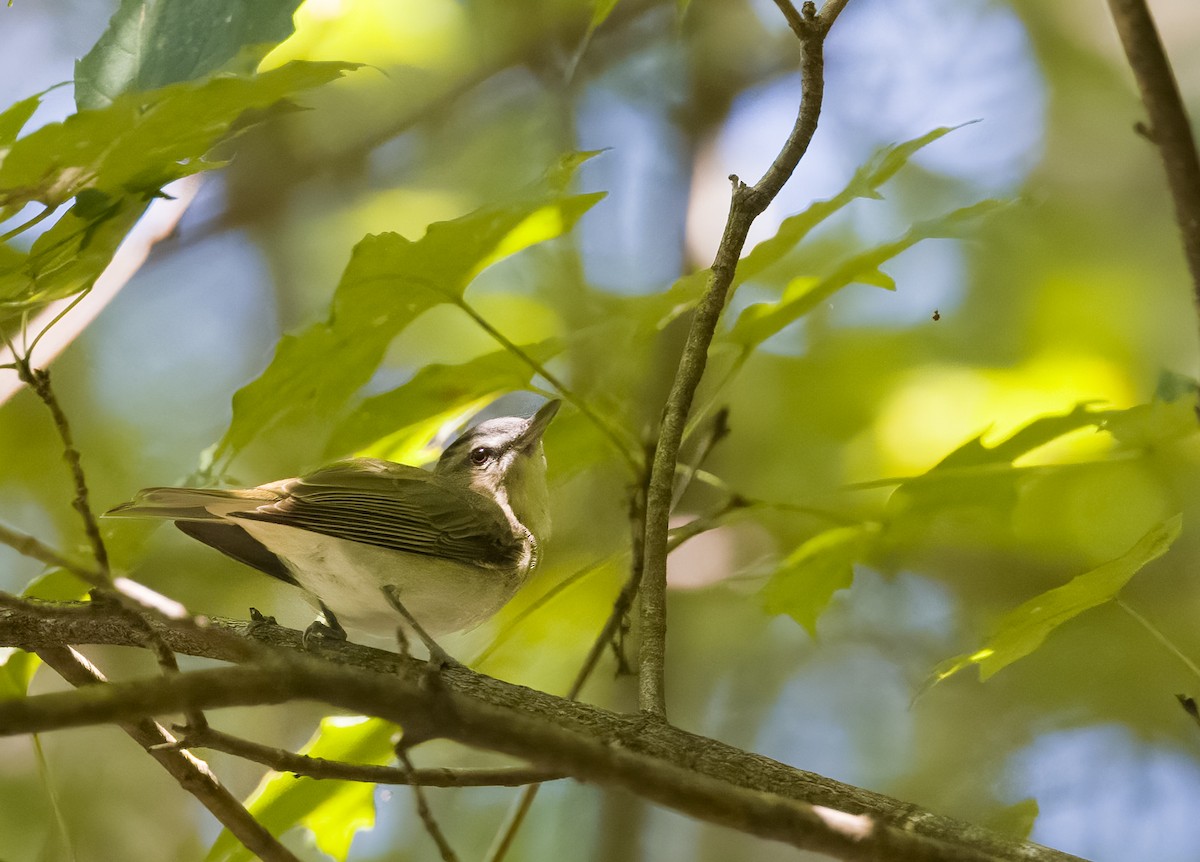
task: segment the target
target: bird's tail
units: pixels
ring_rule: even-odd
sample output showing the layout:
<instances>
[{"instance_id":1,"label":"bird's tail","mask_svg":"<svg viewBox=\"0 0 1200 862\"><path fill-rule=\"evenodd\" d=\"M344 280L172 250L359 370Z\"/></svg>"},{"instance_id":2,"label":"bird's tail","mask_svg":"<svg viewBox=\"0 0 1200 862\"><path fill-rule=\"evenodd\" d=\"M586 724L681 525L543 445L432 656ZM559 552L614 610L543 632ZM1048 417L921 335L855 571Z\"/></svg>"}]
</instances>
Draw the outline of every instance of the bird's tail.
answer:
<instances>
[{"instance_id":1,"label":"bird's tail","mask_svg":"<svg viewBox=\"0 0 1200 862\"><path fill-rule=\"evenodd\" d=\"M140 490L133 499L104 513L104 517L127 518L157 518L181 521L219 521L226 513L250 509L277 499L277 495L258 489L214 489L171 487L153 487Z\"/></svg>"}]
</instances>

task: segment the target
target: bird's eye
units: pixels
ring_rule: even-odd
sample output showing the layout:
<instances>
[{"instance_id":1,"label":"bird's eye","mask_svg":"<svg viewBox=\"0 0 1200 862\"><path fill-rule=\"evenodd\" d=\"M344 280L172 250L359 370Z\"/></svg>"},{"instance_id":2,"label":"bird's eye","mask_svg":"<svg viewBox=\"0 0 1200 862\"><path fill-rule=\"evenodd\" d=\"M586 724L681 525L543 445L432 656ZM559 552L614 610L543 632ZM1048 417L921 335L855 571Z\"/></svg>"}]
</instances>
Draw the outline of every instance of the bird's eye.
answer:
<instances>
[{"instance_id":1,"label":"bird's eye","mask_svg":"<svg viewBox=\"0 0 1200 862\"><path fill-rule=\"evenodd\" d=\"M481 466L489 461L493 456L493 451L485 447L477 447L469 452L469 458L472 463L477 466Z\"/></svg>"}]
</instances>

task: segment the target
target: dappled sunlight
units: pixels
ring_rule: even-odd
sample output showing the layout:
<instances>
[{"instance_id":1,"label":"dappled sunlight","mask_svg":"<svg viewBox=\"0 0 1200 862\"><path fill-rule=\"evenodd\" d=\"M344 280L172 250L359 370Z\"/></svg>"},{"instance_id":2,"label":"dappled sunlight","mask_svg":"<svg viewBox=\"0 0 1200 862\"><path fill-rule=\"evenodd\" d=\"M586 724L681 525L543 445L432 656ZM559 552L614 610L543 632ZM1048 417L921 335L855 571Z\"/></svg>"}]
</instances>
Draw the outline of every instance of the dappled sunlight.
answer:
<instances>
[{"instance_id":1,"label":"dappled sunlight","mask_svg":"<svg viewBox=\"0 0 1200 862\"><path fill-rule=\"evenodd\" d=\"M275 68L293 60L347 60L381 66L405 65L429 68L444 68L457 65L466 47L466 15L460 5L450 0L307 0L295 13L296 32L271 52L262 62L262 69Z\"/></svg>"},{"instance_id":2,"label":"dappled sunlight","mask_svg":"<svg viewBox=\"0 0 1200 862\"><path fill-rule=\"evenodd\" d=\"M1098 401L1105 406L1131 406L1136 394L1122 368L1097 357L1062 354L1038 354L1023 364L1007 369L968 368L961 366L928 366L908 372L883 402L874 430L874 445L880 476L911 475L925 471L968 440L982 434L984 445L993 445L1027 423L1043 415L1066 412L1080 402ZM1107 436L1085 431L1059 440L1028 456L1028 463L1084 457L1106 451L1111 444Z\"/></svg>"}]
</instances>

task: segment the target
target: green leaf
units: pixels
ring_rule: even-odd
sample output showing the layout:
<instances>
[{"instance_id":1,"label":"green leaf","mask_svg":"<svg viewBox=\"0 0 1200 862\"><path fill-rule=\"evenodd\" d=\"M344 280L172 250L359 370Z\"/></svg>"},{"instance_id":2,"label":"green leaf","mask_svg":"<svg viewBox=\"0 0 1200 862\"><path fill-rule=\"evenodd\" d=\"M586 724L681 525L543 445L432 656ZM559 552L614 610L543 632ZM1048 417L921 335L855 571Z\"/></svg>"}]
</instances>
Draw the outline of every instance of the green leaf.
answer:
<instances>
[{"instance_id":1,"label":"green leaf","mask_svg":"<svg viewBox=\"0 0 1200 862\"><path fill-rule=\"evenodd\" d=\"M457 365L437 364L424 367L408 382L386 393L367 399L337 425L324 454L330 457L338 457L362 451L368 445L421 425L423 438L428 439L423 427L428 418L460 412L478 401L495 397L505 392L527 388L534 373L529 364L508 350L499 350ZM539 343L524 346L522 350L536 362L543 363L564 349L560 339L548 339Z\"/></svg>"},{"instance_id":2,"label":"green leaf","mask_svg":"<svg viewBox=\"0 0 1200 862\"><path fill-rule=\"evenodd\" d=\"M731 286L733 290L780 262L798 246L816 226L855 200L860 198L881 199L878 188L893 176L916 151L963 126L936 128L915 139L881 148L858 170L843 190L830 199L815 202L802 212L785 219L773 236L759 243L739 261ZM682 276L665 292L649 297L637 297L631 305L638 319L652 321L650 329L660 329L696 305L702 295L711 274L709 267ZM886 257L871 265L869 256L857 265L854 258L846 265L852 269L852 280L894 289L894 282L876 268ZM840 284L827 292L815 296L813 305L845 284ZM680 3L680 15L685 11L686 3Z\"/></svg>"},{"instance_id":3,"label":"green leaf","mask_svg":"<svg viewBox=\"0 0 1200 862\"><path fill-rule=\"evenodd\" d=\"M912 140L882 148L857 170L845 188L832 198L812 203L805 211L784 220L773 236L757 244L739 263L734 282L736 286L752 278L784 258L819 224L853 201L860 198L881 199L878 188L893 177L918 150L963 126L940 127Z\"/></svg>"},{"instance_id":4,"label":"green leaf","mask_svg":"<svg viewBox=\"0 0 1200 862\"><path fill-rule=\"evenodd\" d=\"M79 196L77 203L34 242L30 252L0 263L0 317L89 289L108 264L116 249L143 212L145 203L123 196L111 197L100 192L85 189Z\"/></svg>"},{"instance_id":5,"label":"green leaf","mask_svg":"<svg viewBox=\"0 0 1200 862\"><path fill-rule=\"evenodd\" d=\"M589 31L593 31L601 25L611 13L617 4L618 0L596 0L592 18L589 27Z\"/></svg>"},{"instance_id":6,"label":"green leaf","mask_svg":"<svg viewBox=\"0 0 1200 862\"><path fill-rule=\"evenodd\" d=\"M0 158L3 154L3 150L13 144L21 130L32 116L41 103L41 97L48 91L44 91L17 102L0 114Z\"/></svg>"},{"instance_id":7,"label":"green leaf","mask_svg":"<svg viewBox=\"0 0 1200 862\"><path fill-rule=\"evenodd\" d=\"M277 836L298 825L303 825L311 831L319 849L337 859L345 860L355 833L374 826L374 785L370 783L315 779L271 772L265 776L247 802L250 813L272 833ZM327 717L301 752L309 756L354 763L377 765L388 764L394 757L392 742L397 727L379 720L356 717ZM255 857L225 830L218 838L206 857L209 862L245 862Z\"/></svg>"},{"instance_id":8,"label":"green leaf","mask_svg":"<svg viewBox=\"0 0 1200 862\"><path fill-rule=\"evenodd\" d=\"M985 681L1000 670L1035 651L1056 628L1087 610L1112 600L1136 573L1147 564L1165 554L1182 530L1182 515L1176 515L1151 530L1123 555L1071 580L1066 584L1036 596L1004 616L987 642L974 652L949 659L936 667L924 688L937 683L967 667L977 664L981 680Z\"/></svg>"},{"instance_id":9,"label":"green leaf","mask_svg":"<svg viewBox=\"0 0 1200 862\"><path fill-rule=\"evenodd\" d=\"M753 304L745 309L725 338L749 351L794 322L842 288L854 282L860 282L886 287L891 286L891 279L879 271L878 267L924 239L960 237L968 226L1006 204L1001 201L989 199L913 225L904 236L856 255L843 262L829 275L819 279L808 277L794 279L779 302Z\"/></svg>"},{"instance_id":10,"label":"green leaf","mask_svg":"<svg viewBox=\"0 0 1200 862\"><path fill-rule=\"evenodd\" d=\"M925 473L900 483L888 502L889 513L894 517L901 513L925 509L939 510L959 505L1011 505L1016 492L1015 483L1022 472L1013 465L1016 460L1065 435L1086 427L1099 427L1124 411L1097 409L1093 402L1083 402L1064 413L1038 417L993 446L983 445L983 434L971 439L953 451Z\"/></svg>"},{"instance_id":11,"label":"green leaf","mask_svg":"<svg viewBox=\"0 0 1200 862\"><path fill-rule=\"evenodd\" d=\"M297 335L285 335L278 344L274 358L260 377L234 394L232 423L217 447L216 460L232 458L260 434L297 412L316 419L329 419L372 377L392 339L427 309L442 303L459 304L467 285L483 268L506 256L570 230L578 218L602 197L594 194L563 197L545 194L519 203L482 209L451 221L431 224L422 238L414 242L393 233L367 236L356 247L334 295L329 320L312 325Z\"/></svg>"},{"instance_id":12,"label":"green leaf","mask_svg":"<svg viewBox=\"0 0 1200 862\"><path fill-rule=\"evenodd\" d=\"M165 0L123 0L97 44L75 65L75 98L79 109L106 107L124 92L149 90L179 82L199 79L219 70L250 74L270 49L293 33L292 15L301 0Z\"/></svg>"},{"instance_id":13,"label":"green leaf","mask_svg":"<svg viewBox=\"0 0 1200 862\"><path fill-rule=\"evenodd\" d=\"M32 200L53 208L75 197L75 204L38 238L27 254L6 248L0 255L0 317L87 290L108 265L115 251L150 200L171 180L222 164L204 158L213 146L229 135L246 110L267 108L290 94L331 81L350 66L333 63L295 63L252 78L219 77L200 84L176 84L149 93L125 95L104 109L85 111L39 129L0 151L0 208L19 207Z\"/></svg>"},{"instance_id":14,"label":"green leaf","mask_svg":"<svg viewBox=\"0 0 1200 862\"><path fill-rule=\"evenodd\" d=\"M766 611L772 614L787 613L815 638L817 620L828 605L836 591L850 587L853 580L853 564L866 555L878 531L876 525L858 525L828 530L809 539L786 559L764 587L762 593Z\"/></svg>"},{"instance_id":15,"label":"green leaf","mask_svg":"<svg viewBox=\"0 0 1200 862\"><path fill-rule=\"evenodd\" d=\"M240 115L251 109L263 109L292 94L327 83L355 67L352 63L293 63L253 77L218 76L200 83L173 84L150 92L126 93L102 109L80 111L63 121L45 125L14 143L0 158L0 206L38 201L50 206L58 206L88 188L149 199L166 184L181 177L221 165L203 158L218 141L227 135Z\"/></svg>"}]
</instances>

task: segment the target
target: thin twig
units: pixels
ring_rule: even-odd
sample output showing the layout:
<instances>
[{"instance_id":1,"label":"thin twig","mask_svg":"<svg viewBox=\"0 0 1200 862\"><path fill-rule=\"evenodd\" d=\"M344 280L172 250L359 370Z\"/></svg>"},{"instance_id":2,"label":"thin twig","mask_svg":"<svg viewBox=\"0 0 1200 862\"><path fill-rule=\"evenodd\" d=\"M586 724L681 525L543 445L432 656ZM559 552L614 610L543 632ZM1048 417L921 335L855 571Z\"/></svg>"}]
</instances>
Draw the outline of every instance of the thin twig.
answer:
<instances>
[{"instance_id":1,"label":"thin twig","mask_svg":"<svg viewBox=\"0 0 1200 862\"><path fill-rule=\"evenodd\" d=\"M424 768L411 771L395 767L366 764L358 764L313 757L247 740L209 727L199 732L188 730L177 746L188 749L203 748L224 753L267 766L277 772L318 779L351 781L387 785L408 785L415 781L424 787L452 788L489 786L496 787L515 787L537 782L560 779L563 775L532 767L462 768Z\"/></svg>"},{"instance_id":2,"label":"thin twig","mask_svg":"<svg viewBox=\"0 0 1200 862\"><path fill-rule=\"evenodd\" d=\"M761 179L751 187L734 177L731 206L723 235L717 250L705 294L697 307L664 411L648 487L644 580L641 591L641 647L639 659L639 701L643 713L665 720L667 715L665 689L666 633L666 564L672 492L680 445L692 402L706 366L708 347L712 340L751 225L780 191L807 149L818 124L823 94L824 75L823 44L829 25L846 3L829 0L830 22L820 19L812 2L803 3L797 32L801 42L801 101L797 119L785 145Z\"/></svg>"},{"instance_id":3,"label":"thin twig","mask_svg":"<svg viewBox=\"0 0 1200 862\"><path fill-rule=\"evenodd\" d=\"M1200 314L1200 162L1190 124L1172 69L1145 0L1108 0L1111 13L1131 68L1136 79L1151 126L1149 136L1159 149L1174 204L1176 220L1181 231L1184 250L1192 279L1194 301Z\"/></svg>"},{"instance_id":4,"label":"thin twig","mask_svg":"<svg viewBox=\"0 0 1200 862\"><path fill-rule=\"evenodd\" d=\"M178 750L170 744L177 741L162 725L148 718L139 720L118 722L118 726L150 753L176 780L180 786L194 796L248 849L266 862L298 862L297 858L273 837L218 780L206 763L188 752ZM37 655L71 684L78 687L99 685L107 682L103 674L82 655L68 646L38 649Z\"/></svg>"},{"instance_id":5,"label":"thin twig","mask_svg":"<svg viewBox=\"0 0 1200 862\"><path fill-rule=\"evenodd\" d=\"M94 586L104 586L105 582L100 572L66 558L33 536L0 524L0 544L7 545L23 555L39 561L50 567L62 569L71 573L85 582Z\"/></svg>"},{"instance_id":6,"label":"thin twig","mask_svg":"<svg viewBox=\"0 0 1200 862\"><path fill-rule=\"evenodd\" d=\"M63 455L69 467L75 490L73 505L80 517L100 574L106 582L111 578L107 551L95 517L90 507L89 494L80 454L75 445L69 422L50 384L50 375L48 369L35 369L30 365L28 356L17 356L15 360L20 379L34 391L50 412L63 447Z\"/></svg>"},{"instance_id":7,"label":"thin twig","mask_svg":"<svg viewBox=\"0 0 1200 862\"><path fill-rule=\"evenodd\" d=\"M403 769L408 773L418 815L426 831L434 841L444 862L458 862L458 858L437 822L428 804L422 786L417 777L416 771L405 749L398 747L396 753Z\"/></svg>"}]
</instances>

